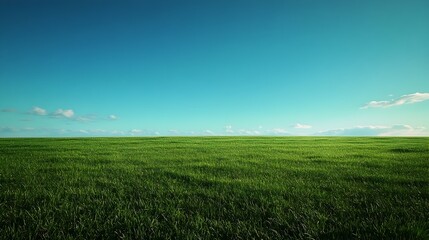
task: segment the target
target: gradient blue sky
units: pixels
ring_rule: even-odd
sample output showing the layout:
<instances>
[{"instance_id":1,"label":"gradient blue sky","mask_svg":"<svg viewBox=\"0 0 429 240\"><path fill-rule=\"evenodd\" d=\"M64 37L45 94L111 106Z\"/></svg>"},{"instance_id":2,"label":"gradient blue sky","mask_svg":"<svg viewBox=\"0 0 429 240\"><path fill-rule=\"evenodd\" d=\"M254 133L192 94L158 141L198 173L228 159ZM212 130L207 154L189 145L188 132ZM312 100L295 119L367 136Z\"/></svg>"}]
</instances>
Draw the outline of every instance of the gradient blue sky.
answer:
<instances>
[{"instance_id":1,"label":"gradient blue sky","mask_svg":"<svg viewBox=\"0 0 429 240\"><path fill-rule=\"evenodd\" d=\"M345 1L147 1L34 1L0 0L0 136L82 136L177 135L429 135L429 0Z\"/></svg>"}]
</instances>

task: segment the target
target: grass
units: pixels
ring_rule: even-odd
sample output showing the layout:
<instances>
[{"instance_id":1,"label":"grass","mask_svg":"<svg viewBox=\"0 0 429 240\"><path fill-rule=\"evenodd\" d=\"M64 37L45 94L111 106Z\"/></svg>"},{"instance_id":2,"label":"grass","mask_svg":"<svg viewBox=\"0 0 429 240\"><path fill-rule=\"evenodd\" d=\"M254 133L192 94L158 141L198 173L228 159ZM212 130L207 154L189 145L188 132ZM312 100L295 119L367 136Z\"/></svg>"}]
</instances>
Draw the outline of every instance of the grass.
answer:
<instances>
[{"instance_id":1,"label":"grass","mask_svg":"<svg viewBox=\"0 0 429 240\"><path fill-rule=\"evenodd\" d=\"M136 239L183 239L313 239L348 239L352 238L377 239L429 239L429 138L416 138L254 137L161 137L147 138L0 139L0 239Z\"/></svg>"}]
</instances>

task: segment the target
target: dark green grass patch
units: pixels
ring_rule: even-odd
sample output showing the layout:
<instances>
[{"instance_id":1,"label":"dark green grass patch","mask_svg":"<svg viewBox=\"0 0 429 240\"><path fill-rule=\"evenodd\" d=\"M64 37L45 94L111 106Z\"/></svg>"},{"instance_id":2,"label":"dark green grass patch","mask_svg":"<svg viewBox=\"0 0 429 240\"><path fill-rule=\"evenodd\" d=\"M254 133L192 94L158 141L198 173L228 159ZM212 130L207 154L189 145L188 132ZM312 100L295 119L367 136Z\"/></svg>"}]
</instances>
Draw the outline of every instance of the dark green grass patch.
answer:
<instances>
[{"instance_id":1,"label":"dark green grass patch","mask_svg":"<svg viewBox=\"0 0 429 240\"><path fill-rule=\"evenodd\" d=\"M429 138L419 138L255 137L160 137L156 138L89 138L63 139L0 139L0 238L5 239L171 239L324 239L429 239Z\"/></svg>"}]
</instances>

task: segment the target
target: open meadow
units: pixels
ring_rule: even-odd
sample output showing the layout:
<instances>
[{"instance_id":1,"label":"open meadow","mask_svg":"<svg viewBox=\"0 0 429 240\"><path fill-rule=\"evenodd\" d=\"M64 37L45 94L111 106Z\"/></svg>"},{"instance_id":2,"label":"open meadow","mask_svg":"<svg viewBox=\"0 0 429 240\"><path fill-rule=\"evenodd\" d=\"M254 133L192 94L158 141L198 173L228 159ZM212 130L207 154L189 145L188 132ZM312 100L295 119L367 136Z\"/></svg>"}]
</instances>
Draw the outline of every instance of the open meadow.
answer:
<instances>
[{"instance_id":1,"label":"open meadow","mask_svg":"<svg viewBox=\"0 0 429 240\"><path fill-rule=\"evenodd\" d=\"M429 239L429 138L312 137L147 137L143 138L80 138L0 139L0 239L137 239L289 239L348 239L352 238L391 239Z\"/></svg>"}]
</instances>

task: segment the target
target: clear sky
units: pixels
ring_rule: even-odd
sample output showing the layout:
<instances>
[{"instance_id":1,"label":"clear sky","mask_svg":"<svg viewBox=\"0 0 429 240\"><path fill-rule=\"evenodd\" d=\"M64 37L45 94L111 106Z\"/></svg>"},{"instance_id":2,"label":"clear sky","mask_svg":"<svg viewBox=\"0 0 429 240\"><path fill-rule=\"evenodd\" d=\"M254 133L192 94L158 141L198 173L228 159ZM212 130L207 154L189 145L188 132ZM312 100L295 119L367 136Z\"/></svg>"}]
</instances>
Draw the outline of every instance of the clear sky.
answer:
<instances>
[{"instance_id":1,"label":"clear sky","mask_svg":"<svg viewBox=\"0 0 429 240\"><path fill-rule=\"evenodd\" d=\"M373 0L327 1L305 0L281 1L220 0L212 1L89 1L40 1L0 0L0 137L21 136L91 136L188 135L429 135L429 0Z\"/></svg>"}]
</instances>

